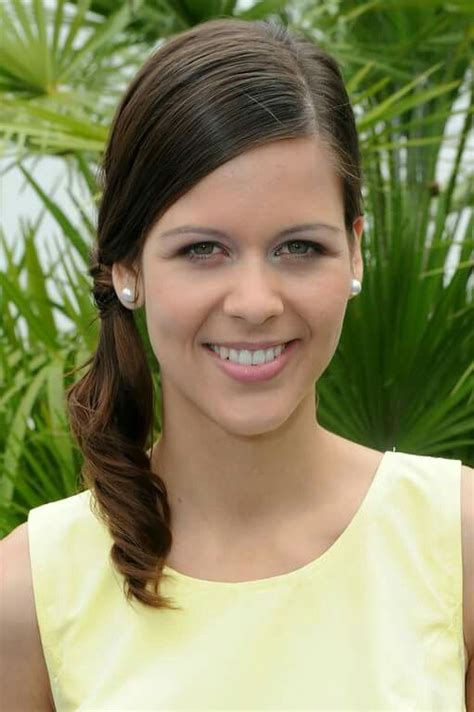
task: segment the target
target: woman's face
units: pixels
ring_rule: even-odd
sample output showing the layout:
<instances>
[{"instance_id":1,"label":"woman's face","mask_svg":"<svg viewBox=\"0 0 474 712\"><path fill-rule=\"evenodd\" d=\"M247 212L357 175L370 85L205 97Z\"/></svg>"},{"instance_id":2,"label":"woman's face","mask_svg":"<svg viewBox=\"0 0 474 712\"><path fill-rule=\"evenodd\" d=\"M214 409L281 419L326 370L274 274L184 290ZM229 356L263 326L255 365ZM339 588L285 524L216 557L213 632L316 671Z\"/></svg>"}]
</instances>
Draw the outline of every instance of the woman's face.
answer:
<instances>
[{"instance_id":1,"label":"woman's face","mask_svg":"<svg viewBox=\"0 0 474 712\"><path fill-rule=\"evenodd\" d=\"M140 295L144 301L150 341L160 365L164 401L167 413L178 419L189 408L228 431L244 436L272 431L283 424L309 396L314 402L314 385L330 362L339 341L353 277L363 280L359 239L356 240L352 263L345 231L341 186L326 150L316 138L283 139L248 151L216 169L170 207L150 231L142 254ZM287 342L294 339L300 340L281 373L269 380L242 384L223 372L205 345L233 342ZM183 234L163 234L187 226L218 231L223 234L201 234L189 227ZM320 227L300 229L289 235L279 236L280 231L311 223ZM362 217L353 226L357 238L361 236Z\"/></svg>"}]
</instances>

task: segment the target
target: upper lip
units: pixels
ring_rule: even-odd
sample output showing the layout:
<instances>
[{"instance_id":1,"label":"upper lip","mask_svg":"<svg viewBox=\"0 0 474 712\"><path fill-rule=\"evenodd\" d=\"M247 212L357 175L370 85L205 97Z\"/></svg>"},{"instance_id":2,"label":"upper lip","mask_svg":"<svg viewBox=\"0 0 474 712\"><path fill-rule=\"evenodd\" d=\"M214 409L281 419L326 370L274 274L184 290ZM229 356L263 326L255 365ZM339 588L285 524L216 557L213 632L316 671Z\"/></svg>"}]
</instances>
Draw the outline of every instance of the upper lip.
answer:
<instances>
[{"instance_id":1,"label":"upper lip","mask_svg":"<svg viewBox=\"0 0 474 712\"><path fill-rule=\"evenodd\" d=\"M248 349L249 350L269 349L287 343L292 340L277 340L279 341L265 342L222 342L218 341L214 342L208 342L206 343L222 347L231 348L238 350Z\"/></svg>"}]
</instances>

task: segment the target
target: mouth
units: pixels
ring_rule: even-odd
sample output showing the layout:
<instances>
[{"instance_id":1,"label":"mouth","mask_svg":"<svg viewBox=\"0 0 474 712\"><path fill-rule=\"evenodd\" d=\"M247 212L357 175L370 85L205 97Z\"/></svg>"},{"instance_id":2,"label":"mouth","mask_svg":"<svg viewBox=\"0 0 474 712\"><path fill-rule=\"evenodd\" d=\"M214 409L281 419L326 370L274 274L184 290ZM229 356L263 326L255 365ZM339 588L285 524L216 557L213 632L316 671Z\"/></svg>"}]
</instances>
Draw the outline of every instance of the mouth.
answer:
<instances>
[{"instance_id":1,"label":"mouth","mask_svg":"<svg viewBox=\"0 0 474 712\"><path fill-rule=\"evenodd\" d=\"M270 380L279 374L290 361L301 340L295 339L288 342L284 343L284 347L279 355L269 362L260 364L242 364L230 361L228 357L224 359L211 348L209 344L203 344L203 346L211 357L216 365L226 374L235 380L247 383Z\"/></svg>"}]
</instances>

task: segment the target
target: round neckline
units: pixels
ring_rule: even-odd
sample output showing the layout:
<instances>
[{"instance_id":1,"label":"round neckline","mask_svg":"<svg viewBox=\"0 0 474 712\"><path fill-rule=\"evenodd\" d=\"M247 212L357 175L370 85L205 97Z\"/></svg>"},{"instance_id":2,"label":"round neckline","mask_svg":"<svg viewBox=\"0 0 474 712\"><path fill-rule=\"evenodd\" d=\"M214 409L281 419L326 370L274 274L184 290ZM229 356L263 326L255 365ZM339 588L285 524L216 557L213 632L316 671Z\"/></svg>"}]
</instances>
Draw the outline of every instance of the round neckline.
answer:
<instances>
[{"instance_id":1,"label":"round neckline","mask_svg":"<svg viewBox=\"0 0 474 712\"><path fill-rule=\"evenodd\" d=\"M265 578L233 582L204 579L191 576L178 571L165 563L163 567L163 574L174 579L183 585L197 589L231 590L251 590L274 587L280 584L293 583L309 574L315 570L328 564L336 557L346 544L352 540L354 533L361 524L379 486L381 475L387 464L388 456L394 455L395 451L384 451L370 485L359 507L346 527L333 544L321 554L306 564L291 571Z\"/></svg>"}]
</instances>

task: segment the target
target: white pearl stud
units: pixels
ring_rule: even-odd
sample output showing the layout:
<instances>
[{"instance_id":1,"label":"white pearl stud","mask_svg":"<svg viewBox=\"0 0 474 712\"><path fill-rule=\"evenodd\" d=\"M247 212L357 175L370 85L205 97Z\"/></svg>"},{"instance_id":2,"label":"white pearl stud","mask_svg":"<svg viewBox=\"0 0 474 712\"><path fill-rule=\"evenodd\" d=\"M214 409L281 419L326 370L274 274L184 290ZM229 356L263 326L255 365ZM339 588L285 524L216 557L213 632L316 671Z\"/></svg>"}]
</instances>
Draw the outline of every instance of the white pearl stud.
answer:
<instances>
[{"instance_id":1,"label":"white pearl stud","mask_svg":"<svg viewBox=\"0 0 474 712\"><path fill-rule=\"evenodd\" d=\"M124 301L125 301L129 303L133 303L135 300L135 296L131 289L127 287L126 287L121 290L121 295Z\"/></svg>"},{"instance_id":2,"label":"white pearl stud","mask_svg":"<svg viewBox=\"0 0 474 712\"><path fill-rule=\"evenodd\" d=\"M356 279L352 279L351 286L351 292L354 296L360 293L362 289L362 286L360 281Z\"/></svg>"}]
</instances>

